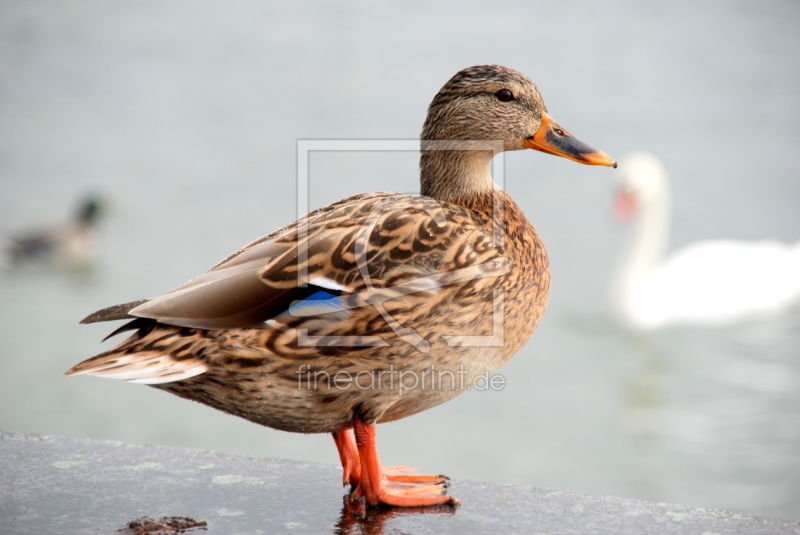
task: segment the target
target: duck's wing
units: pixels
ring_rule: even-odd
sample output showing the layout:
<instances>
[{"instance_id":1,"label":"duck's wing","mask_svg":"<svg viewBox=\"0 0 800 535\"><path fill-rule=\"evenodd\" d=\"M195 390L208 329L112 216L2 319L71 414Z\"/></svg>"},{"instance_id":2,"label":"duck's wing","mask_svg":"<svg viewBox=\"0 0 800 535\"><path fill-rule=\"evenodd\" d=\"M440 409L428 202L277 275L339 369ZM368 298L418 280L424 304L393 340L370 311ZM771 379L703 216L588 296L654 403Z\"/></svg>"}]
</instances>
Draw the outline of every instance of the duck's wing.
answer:
<instances>
[{"instance_id":1,"label":"duck's wing","mask_svg":"<svg viewBox=\"0 0 800 535\"><path fill-rule=\"evenodd\" d=\"M288 226L249 244L195 279L165 294L148 300L120 305L96 312L85 319L83 323L128 318L147 318L172 325L205 329L225 329L258 326L318 292L365 295L366 291L396 287L402 292L428 291L468 279L502 274L508 265L496 262L503 252L492 244L492 239L472 218L474 214L462 208L426 198L393 193L374 193L350 197L312 213Z\"/></svg>"}]
</instances>

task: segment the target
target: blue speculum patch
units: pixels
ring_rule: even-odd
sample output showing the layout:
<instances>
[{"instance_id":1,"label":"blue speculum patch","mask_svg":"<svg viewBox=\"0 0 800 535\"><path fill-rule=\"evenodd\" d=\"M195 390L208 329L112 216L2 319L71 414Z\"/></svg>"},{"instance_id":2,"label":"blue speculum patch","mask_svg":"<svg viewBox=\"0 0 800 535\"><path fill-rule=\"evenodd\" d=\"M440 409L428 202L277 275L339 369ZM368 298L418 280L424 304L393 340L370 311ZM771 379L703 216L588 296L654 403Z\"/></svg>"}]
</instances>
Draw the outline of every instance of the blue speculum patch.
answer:
<instances>
[{"instance_id":1,"label":"blue speculum patch","mask_svg":"<svg viewBox=\"0 0 800 535\"><path fill-rule=\"evenodd\" d=\"M301 300L294 301L287 311L290 314L297 316L303 316L314 315L343 310L339 302L339 298L338 294L325 290L318 290Z\"/></svg>"}]
</instances>

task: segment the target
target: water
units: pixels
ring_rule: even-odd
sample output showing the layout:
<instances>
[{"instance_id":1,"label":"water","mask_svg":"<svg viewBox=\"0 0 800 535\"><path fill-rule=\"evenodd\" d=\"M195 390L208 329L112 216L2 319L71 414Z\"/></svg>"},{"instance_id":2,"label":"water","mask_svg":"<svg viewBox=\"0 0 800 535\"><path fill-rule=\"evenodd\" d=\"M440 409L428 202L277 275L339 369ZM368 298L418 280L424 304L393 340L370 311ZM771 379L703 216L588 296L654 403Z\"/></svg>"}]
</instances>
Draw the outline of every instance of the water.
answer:
<instances>
[{"instance_id":1,"label":"water","mask_svg":"<svg viewBox=\"0 0 800 535\"><path fill-rule=\"evenodd\" d=\"M425 3L380 7L355 1L307 9L250 2L199 5L194 2L0 2L0 232L65 219L82 193L101 190L111 201L101 233L101 254L94 269L81 275L48 269L0 274L0 429L173 445L335 463L338 457L328 436L301 436L265 429L149 388L94 378L59 378L67 368L98 351L108 325L77 326L77 321L97 308L161 293L186 281L243 244L296 218L296 144L298 139L407 139L417 137L429 99L452 74L469 64L500 63L519 69L538 83L553 117L583 140L615 156L643 148L659 154L672 174L675 205L673 248L704 238L799 240L797 148L800 143L800 7L791 2L674 2L656 5L620 0L598 4L585 0L564 5L537 1L511 6L461 2L456 10ZM473 392L426 413L379 428L381 455L387 464L410 464L430 473L729 509L800 520L800 314L723 329L674 328L645 337L616 328L606 313L606 288L626 230L609 219L614 173L526 151L505 156L505 185L544 237L552 262L553 286L549 311L531 342L501 372L508 385L501 391ZM310 204L313 208L358 191L417 189L414 153L313 153L310 162Z\"/></svg>"}]
</instances>

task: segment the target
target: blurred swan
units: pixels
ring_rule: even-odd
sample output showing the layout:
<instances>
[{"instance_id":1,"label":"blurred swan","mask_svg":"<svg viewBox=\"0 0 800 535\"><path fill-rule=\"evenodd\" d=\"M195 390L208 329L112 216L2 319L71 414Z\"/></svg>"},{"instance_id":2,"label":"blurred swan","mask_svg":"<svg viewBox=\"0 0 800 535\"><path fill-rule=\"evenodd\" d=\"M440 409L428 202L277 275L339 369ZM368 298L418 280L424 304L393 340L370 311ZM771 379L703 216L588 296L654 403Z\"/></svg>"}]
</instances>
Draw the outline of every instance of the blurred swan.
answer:
<instances>
[{"instance_id":1,"label":"blurred swan","mask_svg":"<svg viewBox=\"0 0 800 535\"><path fill-rule=\"evenodd\" d=\"M96 243L95 228L101 209L101 201L99 197L91 196L84 199L72 220L54 227L27 230L8 237L6 248L8 268L27 266L48 265L74 270L88 269L96 257Z\"/></svg>"},{"instance_id":2,"label":"blurred swan","mask_svg":"<svg viewBox=\"0 0 800 535\"><path fill-rule=\"evenodd\" d=\"M673 252L665 258L671 222L671 195L667 172L660 160L649 152L635 152L620 160L618 176L622 184L615 203L615 214L622 218L637 217L630 243L622 256L621 268L612 289L612 301L617 317L628 327L645 330L676 324L720 325L784 313L800 303L800 243L788 244L772 240L759 241L715 240L700 241Z\"/></svg>"}]
</instances>

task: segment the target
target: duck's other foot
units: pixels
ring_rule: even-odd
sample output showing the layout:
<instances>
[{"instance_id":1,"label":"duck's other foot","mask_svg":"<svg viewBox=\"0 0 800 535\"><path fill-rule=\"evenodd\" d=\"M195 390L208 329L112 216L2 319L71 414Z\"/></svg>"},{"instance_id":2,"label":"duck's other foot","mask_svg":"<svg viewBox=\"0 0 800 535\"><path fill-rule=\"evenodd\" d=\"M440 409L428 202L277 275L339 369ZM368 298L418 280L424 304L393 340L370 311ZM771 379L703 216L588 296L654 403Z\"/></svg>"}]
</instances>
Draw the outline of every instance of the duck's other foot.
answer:
<instances>
[{"instance_id":1,"label":"duck's other foot","mask_svg":"<svg viewBox=\"0 0 800 535\"><path fill-rule=\"evenodd\" d=\"M338 450L343 470L343 486L350 486L353 490L357 487L361 479L361 462L356 443L351 430L347 430L331 433Z\"/></svg>"},{"instance_id":2,"label":"duck's other foot","mask_svg":"<svg viewBox=\"0 0 800 535\"><path fill-rule=\"evenodd\" d=\"M406 466L396 466L383 468L383 473L387 481L397 483L413 483L420 484L424 483L430 485L438 485L445 489L449 488L449 477L442 475L431 475L419 474L418 470L412 467Z\"/></svg>"}]
</instances>

